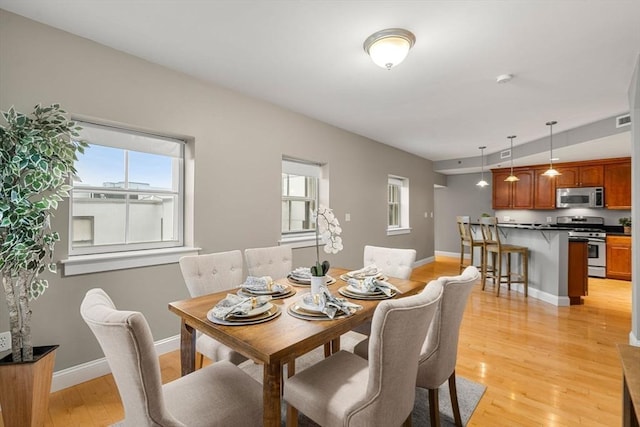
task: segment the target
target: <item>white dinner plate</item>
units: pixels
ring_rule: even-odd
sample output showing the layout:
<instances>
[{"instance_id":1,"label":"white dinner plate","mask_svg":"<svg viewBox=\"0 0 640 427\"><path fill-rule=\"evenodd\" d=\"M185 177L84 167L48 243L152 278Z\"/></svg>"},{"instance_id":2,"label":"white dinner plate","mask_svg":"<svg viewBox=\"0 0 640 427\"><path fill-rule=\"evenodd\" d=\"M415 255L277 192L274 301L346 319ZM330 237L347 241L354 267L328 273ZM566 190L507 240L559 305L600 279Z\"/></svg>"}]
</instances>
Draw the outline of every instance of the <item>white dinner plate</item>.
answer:
<instances>
[{"instance_id":1,"label":"white dinner plate","mask_svg":"<svg viewBox=\"0 0 640 427\"><path fill-rule=\"evenodd\" d=\"M245 314L235 314L230 317L243 318L248 318L257 316L270 310L273 306L273 304L269 302L268 302L260 306L255 308L251 310Z\"/></svg>"}]
</instances>

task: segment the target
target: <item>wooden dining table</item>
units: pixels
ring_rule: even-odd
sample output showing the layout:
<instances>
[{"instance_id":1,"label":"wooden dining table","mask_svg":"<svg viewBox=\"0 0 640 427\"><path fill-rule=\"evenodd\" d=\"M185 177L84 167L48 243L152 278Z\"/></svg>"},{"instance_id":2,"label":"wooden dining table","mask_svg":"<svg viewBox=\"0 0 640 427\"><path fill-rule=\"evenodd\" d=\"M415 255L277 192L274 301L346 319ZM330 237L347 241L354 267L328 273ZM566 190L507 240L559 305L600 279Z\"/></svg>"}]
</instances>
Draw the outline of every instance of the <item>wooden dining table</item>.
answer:
<instances>
[{"instance_id":1,"label":"wooden dining table","mask_svg":"<svg viewBox=\"0 0 640 427\"><path fill-rule=\"evenodd\" d=\"M281 403L283 366L288 363L289 376L295 369L295 358L330 342L330 353L338 351L340 347L340 336L372 318L374 311L380 300L348 299L364 307L350 316L332 320L305 320L291 316L287 311L288 307L309 292L309 287L295 286L286 278L279 278L276 282L290 285L297 292L288 298L271 300L281 308L281 314L273 319L263 323L248 325L229 326L213 323L207 319L207 312L229 293L235 293L238 289L234 289L169 303L169 310L181 318L181 374L185 375L195 371L196 346L196 332L201 331L257 363L264 365L263 382L263 425L267 427L281 426ZM388 281L397 287L402 293L394 297L399 298L418 293L426 286L424 282L389 277ZM339 296L338 289L348 284L339 277L350 270L333 267L328 274L337 281L327 287L332 293Z\"/></svg>"}]
</instances>

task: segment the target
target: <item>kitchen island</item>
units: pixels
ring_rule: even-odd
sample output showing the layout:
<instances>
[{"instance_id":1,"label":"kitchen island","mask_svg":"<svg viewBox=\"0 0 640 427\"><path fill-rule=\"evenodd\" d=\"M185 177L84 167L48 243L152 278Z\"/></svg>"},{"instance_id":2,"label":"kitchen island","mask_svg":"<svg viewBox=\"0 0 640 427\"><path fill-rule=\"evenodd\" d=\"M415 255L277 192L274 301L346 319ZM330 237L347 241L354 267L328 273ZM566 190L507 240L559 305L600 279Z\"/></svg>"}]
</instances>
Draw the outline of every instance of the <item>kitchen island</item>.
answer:
<instances>
[{"instance_id":1,"label":"kitchen island","mask_svg":"<svg viewBox=\"0 0 640 427\"><path fill-rule=\"evenodd\" d=\"M498 224L502 243L524 246L529 249L528 274L529 279L528 290L528 296L558 306L570 306L570 299L568 294L569 254L569 228L542 226L534 224L514 224L504 223ZM475 239L482 239L481 231L479 224L472 224L472 230ZM512 291L516 291L524 294L524 285L515 282L512 286ZM522 264L515 259L512 263L512 268L519 268ZM487 280L487 288L491 289L491 282Z\"/></svg>"}]
</instances>

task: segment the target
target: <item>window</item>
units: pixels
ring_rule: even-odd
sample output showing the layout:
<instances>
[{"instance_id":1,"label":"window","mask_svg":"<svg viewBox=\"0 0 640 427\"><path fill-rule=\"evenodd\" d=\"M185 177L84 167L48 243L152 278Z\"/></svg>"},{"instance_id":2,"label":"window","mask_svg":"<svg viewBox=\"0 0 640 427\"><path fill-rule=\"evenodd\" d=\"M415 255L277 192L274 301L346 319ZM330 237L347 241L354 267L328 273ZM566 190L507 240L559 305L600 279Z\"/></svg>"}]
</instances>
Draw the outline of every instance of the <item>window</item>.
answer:
<instances>
[{"instance_id":1,"label":"window","mask_svg":"<svg viewBox=\"0 0 640 427\"><path fill-rule=\"evenodd\" d=\"M77 177L74 181L71 200L70 255L110 253L146 249L156 249L183 246L183 175L184 141L112 127L83 122L77 122L83 128L79 136L89 142L89 146L76 162Z\"/></svg>"},{"instance_id":2,"label":"window","mask_svg":"<svg viewBox=\"0 0 640 427\"><path fill-rule=\"evenodd\" d=\"M392 176L388 176L388 229L388 234L401 234L410 232L409 221L409 182L407 178Z\"/></svg>"},{"instance_id":3,"label":"window","mask_svg":"<svg viewBox=\"0 0 640 427\"><path fill-rule=\"evenodd\" d=\"M281 225L282 241L288 243L304 240L315 239L315 232L316 224L314 215L319 202L319 192L321 169L320 165L297 160L283 159L282 164L282 221Z\"/></svg>"}]
</instances>

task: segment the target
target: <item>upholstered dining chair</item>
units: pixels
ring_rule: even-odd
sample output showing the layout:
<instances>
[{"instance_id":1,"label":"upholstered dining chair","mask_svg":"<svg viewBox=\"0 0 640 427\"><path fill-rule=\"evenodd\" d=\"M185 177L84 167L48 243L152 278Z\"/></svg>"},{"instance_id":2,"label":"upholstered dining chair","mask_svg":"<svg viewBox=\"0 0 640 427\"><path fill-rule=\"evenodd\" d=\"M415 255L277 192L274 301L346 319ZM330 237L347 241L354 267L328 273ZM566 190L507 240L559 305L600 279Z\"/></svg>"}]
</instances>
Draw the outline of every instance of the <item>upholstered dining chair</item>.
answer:
<instances>
[{"instance_id":1,"label":"upholstered dining chair","mask_svg":"<svg viewBox=\"0 0 640 427\"><path fill-rule=\"evenodd\" d=\"M367 245L364 247L363 266L374 264L381 270L384 275L402 279L409 279L412 273L414 264L416 257L416 251L413 249L405 249L381 247ZM354 328L353 331L366 335L370 335L371 326L371 322L366 322Z\"/></svg>"},{"instance_id":2,"label":"upholstered dining chair","mask_svg":"<svg viewBox=\"0 0 640 427\"><path fill-rule=\"evenodd\" d=\"M442 293L442 287L438 282L427 287L419 294L398 299L384 300L377 306L372 319L372 330L369 343L369 354L373 355L368 361L350 352L340 351L286 380L284 384L284 398L291 407L289 412L295 417L287 417L287 426L295 426L297 422L297 410L301 411L315 422L325 427L340 426L397 426L410 420L415 394L415 377L417 373L419 353Z\"/></svg>"},{"instance_id":3,"label":"upholstered dining chair","mask_svg":"<svg viewBox=\"0 0 640 427\"><path fill-rule=\"evenodd\" d=\"M182 257L179 261L181 272L191 297L196 297L229 289L236 287L243 282L243 260L241 250L223 252ZM196 342L196 349L198 353L197 366L201 367L203 363L203 355L213 361L227 360L236 365L246 360L244 356L207 335L199 333Z\"/></svg>"},{"instance_id":4,"label":"upholstered dining chair","mask_svg":"<svg viewBox=\"0 0 640 427\"><path fill-rule=\"evenodd\" d=\"M364 247L363 266L374 264L387 276L403 279L409 279L413 270L413 265L416 258L416 251L413 249L405 249L381 247L367 245Z\"/></svg>"},{"instance_id":5,"label":"upholstered dining chair","mask_svg":"<svg viewBox=\"0 0 640 427\"><path fill-rule=\"evenodd\" d=\"M105 355L117 385L124 408L126 418L118 425L139 427L144 426L192 427L203 426L239 426L254 427L262 424L262 386L239 368L227 361L218 362L162 386L159 363L149 325L141 312L117 310L108 295L101 288L88 290L81 304L81 315L96 337Z\"/></svg>"},{"instance_id":6,"label":"upholstered dining chair","mask_svg":"<svg viewBox=\"0 0 640 427\"><path fill-rule=\"evenodd\" d=\"M250 248L245 250L245 259L249 275L258 277L269 276L275 279L286 277L292 271L292 251L291 246L284 245L278 246L258 248Z\"/></svg>"},{"instance_id":7,"label":"upholstered dining chair","mask_svg":"<svg viewBox=\"0 0 640 427\"><path fill-rule=\"evenodd\" d=\"M444 382L448 381L454 419L457 426L462 426L456 390L455 373L460 325L467 302L472 289L480 278L480 274L476 266L468 266L460 276L447 277L443 276L429 283L427 289L434 284L438 284L443 287L443 294L438 304L438 308L421 349L416 383L418 387L428 389L431 426L440 426L438 389ZM354 353L366 359L369 350L366 340L357 345L354 349Z\"/></svg>"}]
</instances>

